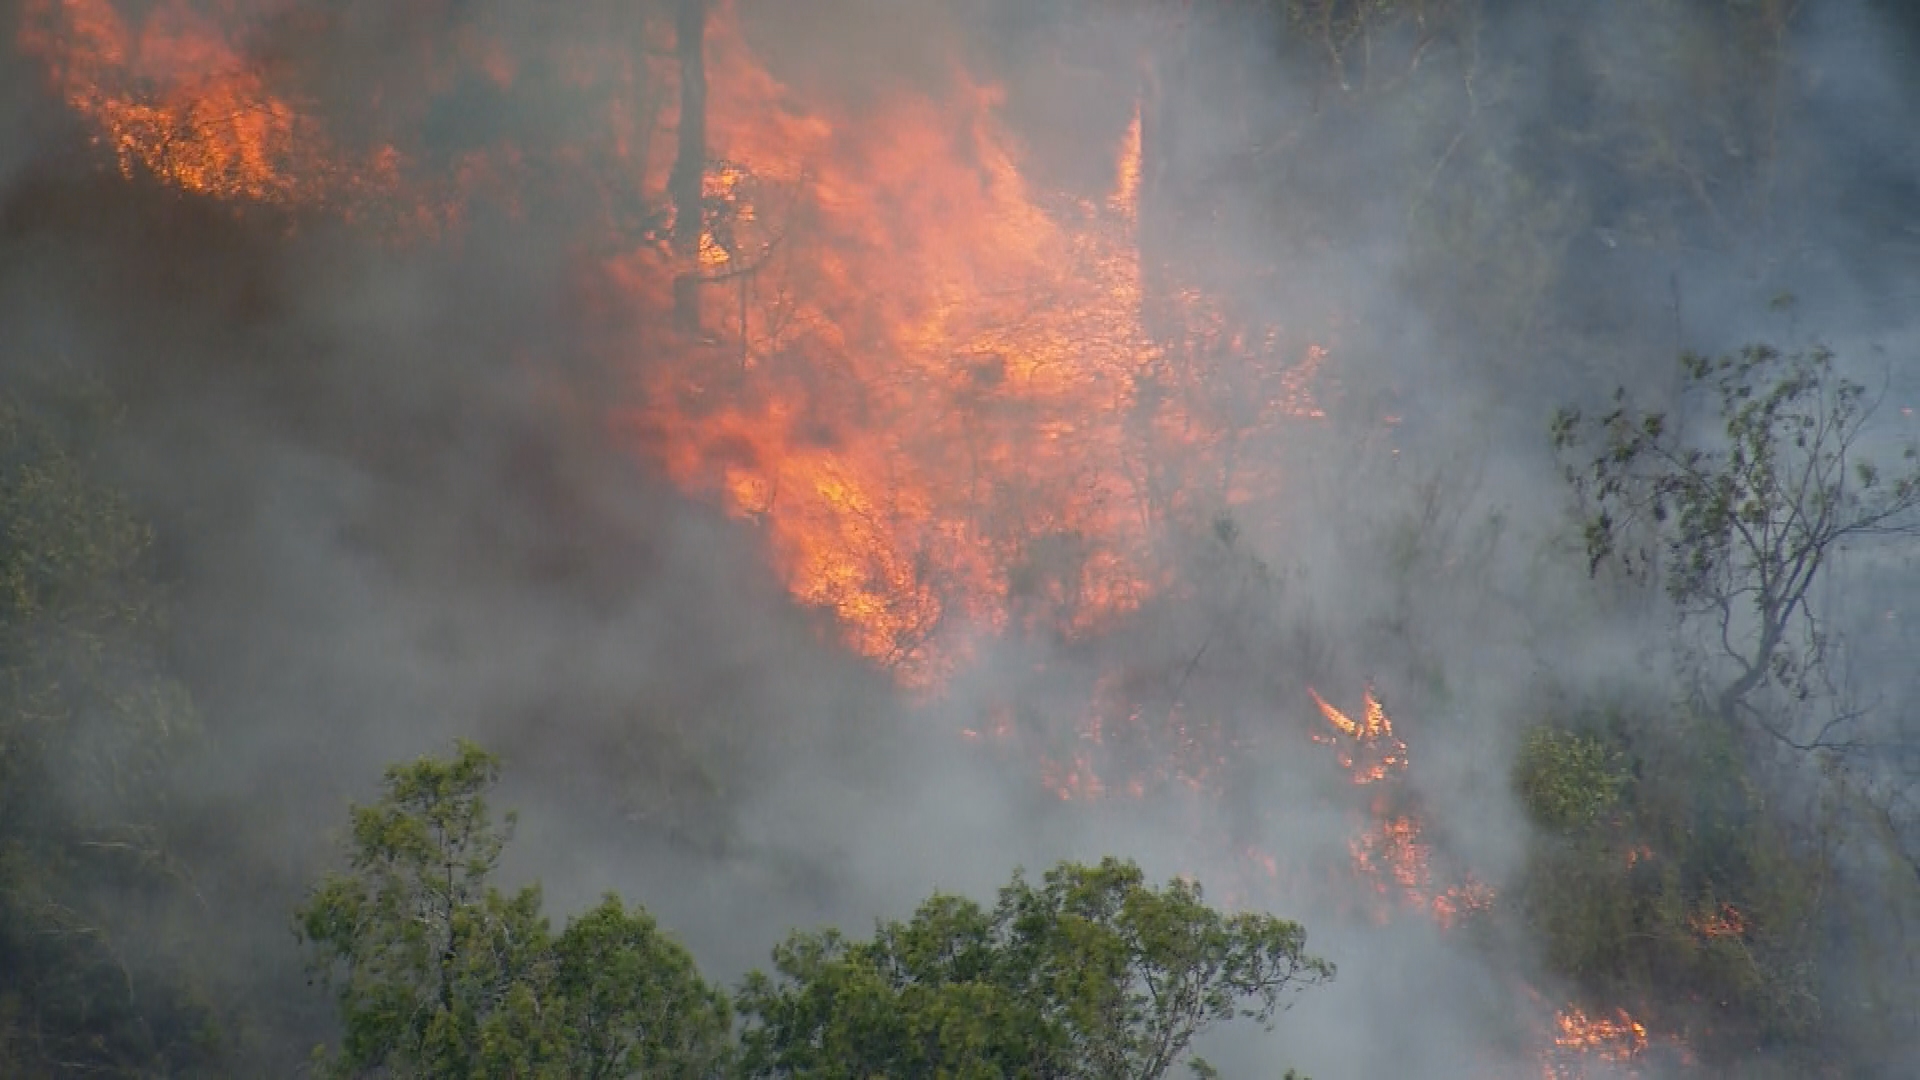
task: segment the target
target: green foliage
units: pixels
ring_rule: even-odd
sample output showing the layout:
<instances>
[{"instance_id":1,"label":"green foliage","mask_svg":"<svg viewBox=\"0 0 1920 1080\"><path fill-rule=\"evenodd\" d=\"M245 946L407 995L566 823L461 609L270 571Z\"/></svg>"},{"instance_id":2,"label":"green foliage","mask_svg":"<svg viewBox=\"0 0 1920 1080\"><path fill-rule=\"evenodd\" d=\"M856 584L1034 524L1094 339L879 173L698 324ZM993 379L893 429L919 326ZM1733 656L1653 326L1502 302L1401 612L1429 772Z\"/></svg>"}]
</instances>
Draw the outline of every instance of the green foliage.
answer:
<instances>
[{"instance_id":1,"label":"green foliage","mask_svg":"<svg viewBox=\"0 0 1920 1080\"><path fill-rule=\"evenodd\" d=\"M1551 428L1555 450L1569 457L1563 473L1579 502L1591 568L1615 560L1630 572L1657 577L1684 624L1702 625L1707 656L1730 670L1713 703L1724 720L1752 717L1773 734L1797 745L1817 745L1825 730L1804 744L1767 720L1750 699L1769 686L1804 700L1824 671L1827 635L1811 596L1822 573L1846 544L1913 531L1920 522L1920 446L1907 442L1899 471L1884 475L1861 448L1875 407L1864 386L1836 371L1834 355L1823 347L1790 355L1757 344L1717 360L1691 355L1682 358L1689 392L1710 394L1719 422L1714 432L1684 431L1663 412L1636 408L1621 389L1612 409L1591 421L1575 409L1562 409Z\"/></svg>"},{"instance_id":2,"label":"green foliage","mask_svg":"<svg viewBox=\"0 0 1920 1080\"><path fill-rule=\"evenodd\" d=\"M1616 805L1628 778L1618 767L1618 757L1596 738L1542 726L1527 733L1514 767L1514 785L1532 819L1548 829L1567 830L1594 824Z\"/></svg>"},{"instance_id":3,"label":"green foliage","mask_svg":"<svg viewBox=\"0 0 1920 1080\"><path fill-rule=\"evenodd\" d=\"M194 705L160 658L162 596L147 568L152 534L84 449L115 420L103 396L85 387L39 403L0 393L0 972L0 1075L30 1077L79 1073L191 1072L212 1062L216 1042L209 1016L189 988L187 972L162 931L173 908L188 901L184 875L165 843L164 815L168 768L178 748L196 732Z\"/></svg>"},{"instance_id":4,"label":"green foliage","mask_svg":"<svg viewBox=\"0 0 1920 1080\"><path fill-rule=\"evenodd\" d=\"M9 814L33 813L17 799L33 788L36 798L57 775L55 790L72 812L111 813L118 803L155 796L164 758L194 724L185 689L164 671L157 657L161 595L145 572L152 531L134 516L121 493L99 482L93 463L75 453L58 419L30 409L16 399L0 396L0 657L4 720L0 720L0 788ZM89 395L75 409L96 414L105 406ZM99 424L105 417L85 414L79 421Z\"/></svg>"},{"instance_id":5,"label":"green foliage","mask_svg":"<svg viewBox=\"0 0 1920 1080\"><path fill-rule=\"evenodd\" d=\"M1580 509L1590 571L1611 567L1659 588L1678 624L1686 669L1703 677L1696 703L1677 717L1610 718L1583 736L1553 735L1560 752L1530 744L1515 778L1537 819L1558 831L1539 840L1523 888L1513 894L1545 943L1549 963L1599 999L1658 1003L1670 1020L1691 1018L1700 1051L1726 1057L1765 1044L1808 1062L1846 1025L1870 1026L1886 1007L1859 983L1878 966L1825 946L1856 932L1840 861L1849 810L1830 801L1794 816L1764 800L1753 770L1774 759L1756 752L1755 732L1797 750L1859 746L1829 663L1830 630L1817 598L1841 553L1920 529L1920 446L1885 446L1898 467L1873 460L1875 395L1843 371L1824 347L1790 354L1759 344L1721 357L1682 357L1683 393L1675 414L1639 407L1621 390L1608 411L1592 419L1570 408L1555 418L1552 440ZM1614 809L1596 817L1577 812L1592 758L1604 751L1628 777ZM1908 882L1879 894L1894 901L1912 886ZM1830 789L1832 775L1795 780ZM1566 753L1588 737L1598 748Z\"/></svg>"},{"instance_id":6,"label":"green foliage","mask_svg":"<svg viewBox=\"0 0 1920 1080\"><path fill-rule=\"evenodd\" d=\"M1198 885L1177 880L1162 888L1149 888L1137 866L1109 859L1096 866L1061 864L1035 886L1017 875L990 911L964 898L936 895L910 921L881 924L872 941L850 942L834 931L795 935L774 951L775 976L753 974L738 997L739 1009L752 1020L743 1038L746 1074L757 1077L844 1078L887 1076L1080 1078L1159 1078L1183 1058L1196 1035L1239 1014L1270 1025L1286 994L1333 977L1333 965L1304 952L1305 932L1300 925L1265 914L1226 915L1206 906ZM1196 1074L1209 1075L1205 1062L1193 1062Z\"/></svg>"},{"instance_id":7,"label":"green foliage","mask_svg":"<svg viewBox=\"0 0 1920 1080\"><path fill-rule=\"evenodd\" d=\"M385 795L378 804L353 809L351 873L326 880L300 914L300 931L321 957L323 971L341 973L338 987L344 1030L340 1075L390 1064L426 1077L478 1075L484 1043L494 1042L519 1019L513 987L531 978L547 929L537 918L538 894L531 889L507 898L486 885L508 837L489 823L483 792L496 780L497 763L478 748L463 744L457 759L446 763L428 760L388 770Z\"/></svg>"},{"instance_id":8,"label":"green foliage","mask_svg":"<svg viewBox=\"0 0 1920 1080\"><path fill-rule=\"evenodd\" d=\"M571 921L553 948L554 976L550 998L555 1004L554 1028L564 1034L555 1050L557 1077L700 1077L714 1074L725 1058L731 1017L725 995L703 983L690 955L664 934L642 909L625 910L619 898L609 895L598 907Z\"/></svg>"},{"instance_id":9,"label":"green foliage","mask_svg":"<svg viewBox=\"0 0 1920 1080\"><path fill-rule=\"evenodd\" d=\"M1239 1015L1270 1024L1289 993L1332 977L1332 965L1305 952L1305 931L1295 923L1262 914L1226 915L1205 905L1199 886L1182 881L1149 888L1137 866L1109 859L1096 866L1061 864L1035 885L1016 875L991 912L966 899L936 894L906 923L883 924L871 942L850 942L835 931L795 935L773 952L777 976L754 973L738 995L739 1010L752 1019L739 1048L745 1075L865 1078L869 1076L1158 1078L1184 1059L1194 1037ZM492 755L463 742L454 758L390 767L380 801L354 810L348 870L324 880L298 914L300 934L338 998L343 1031L339 1052L320 1065L336 1076L600 1078L635 1077L705 1078L726 1075L736 1061L728 999L702 981L688 953L664 936L649 917L611 897L552 936L535 886L507 896L489 884L510 832L492 824L485 799L500 767ZM1206 1062L1191 1059L1195 1075L1213 1075Z\"/></svg>"},{"instance_id":10,"label":"green foliage","mask_svg":"<svg viewBox=\"0 0 1920 1080\"><path fill-rule=\"evenodd\" d=\"M323 1065L335 1076L360 1076L372 1071L406 1077L702 1077L716 1074L725 1058L729 1015L725 999L701 980L689 956L641 911L628 912L614 897L575 921L555 940L541 914L537 886L507 896L488 883L511 832L492 824L484 796L499 775L497 759L464 742L451 761L428 759L388 769L383 797L372 806L354 808L349 869L322 882L298 914L300 935L312 950L315 968L336 990L343 1029L341 1052Z\"/></svg>"}]
</instances>

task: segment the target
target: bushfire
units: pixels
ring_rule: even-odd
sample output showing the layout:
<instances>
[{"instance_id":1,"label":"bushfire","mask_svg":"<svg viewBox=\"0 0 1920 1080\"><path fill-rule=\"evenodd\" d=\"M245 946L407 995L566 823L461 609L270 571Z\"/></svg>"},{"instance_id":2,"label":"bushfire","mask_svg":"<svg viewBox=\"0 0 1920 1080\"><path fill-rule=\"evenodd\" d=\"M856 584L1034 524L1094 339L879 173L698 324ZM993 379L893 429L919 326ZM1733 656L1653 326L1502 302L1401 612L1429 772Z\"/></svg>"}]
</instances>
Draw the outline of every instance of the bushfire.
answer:
<instances>
[{"instance_id":1,"label":"bushfire","mask_svg":"<svg viewBox=\"0 0 1920 1080\"><path fill-rule=\"evenodd\" d=\"M1231 428L1211 414L1197 364L1147 326L1135 229L1142 135L1138 115L1120 145L1111 193L1098 199L1035 192L1021 171L1017 144L996 118L1003 92L957 72L944 99L908 90L856 116L810 107L759 69L731 23L712 29L710 140L728 170L709 185L697 344L646 372L633 430L682 483L765 525L777 563L798 600L832 614L848 644L916 688L933 689L968 655L970 634L1085 636L1134 610L1169 584L1157 547L1170 531L1254 498L1265 478L1233 460L1248 443L1314 406L1299 384L1300 367L1320 354L1305 343L1288 353L1272 331L1252 348L1265 376ZM655 252L641 252L618 267L637 295L661 279ZM1230 339L1217 310L1190 296L1182 317L1196 332Z\"/></svg>"},{"instance_id":2,"label":"bushfire","mask_svg":"<svg viewBox=\"0 0 1920 1080\"><path fill-rule=\"evenodd\" d=\"M1433 845L1423 837L1426 826L1417 804L1397 783L1409 769L1408 747L1394 732L1392 721L1370 685L1363 694L1363 719L1357 723L1310 688L1308 692L1331 730L1313 735L1315 741L1335 747L1339 763L1355 785L1371 788L1366 815L1348 844L1355 870L1379 897L1432 917L1441 927L1451 927L1467 916L1492 906L1494 890L1463 872L1455 884L1436 884ZM1376 907L1371 914L1378 922L1390 917L1390 907Z\"/></svg>"},{"instance_id":3,"label":"bushfire","mask_svg":"<svg viewBox=\"0 0 1920 1080\"><path fill-rule=\"evenodd\" d=\"M1225 302L1148 273L1140 240L1144 134L1140 110L1114 141L1109 190L1094 195L1044 191L1029 180L1020 144L1003 118L1005 91L957 64L942 78L849 102L782 82L758 56L731 2L717 0L702 43L705 146L696 223L667 189L685 94L663 58L678 49L669 20L640 20L641 43L576 49L548 64L571 91L602 94L579 125L580 143L550 148L538 160L578 178L538 177L549 189L590 192L604 234L581 246L605 310L622 313L618 362L631 376L616 428L684 489L763 529L771 559L797 602L819 611L843 642L913 690L935 695L987 639L1090 640L1180 586L1168 549L1226 519L1286 515L1280 447L1289 430L1327 418L1316 396L1332 355L1324 340L1230 316ZM271 13L268 0L28 0L18 40L129 177L141 170L195 196L324 208L447 232L467 217L463 199L485 189L518 214L533 152L502 138L436 158L394 121L372 145L330 132L241 29ZM1338 765L1365 795L1348 853L1374 920L1412 912L1448 928L1493 904L1493 890L1441 864L1418 801L1405 785L1409 749L1370 686L1357 722L1310 689ZM1100 681L1066 751L1041 758L1041 781L1067 801L1136 796L1167 779L1205 795L1234 751L1179 703L1147 710L1115 672ZM1565 1077L1578 1059L1628 1061L1648 1044L1639 1022L1566 1009L1546 1056L1549 1077ZM463 38L421 79L444 89L460 69L503 95L531 76L509 41ZM1160 765L1106 773L1093 752L1121 738L1160 754ZM1702 917L1701 934L1739 934L1738 912ZM1013 722L999 713L972 738L1009 741ZM1249 862L1276 876L1274 856L1249 849ZM369 94L401 117L421 111Z\"/></svg>"},{"instance_id":4,"label":"bushfire","mask_svg":"<svg viewBox=\"0 0 1920 1080\"><path fill-rule=\"evenodd\" d=\"M1141 170L1140 117L1120 139L1110 193L1100 199L1035 191L1022 173L1018 143L999 118L1004 91L955 67L942 94L907 87L858 109L805 97L772 76L749 45L731 3L719 3L705 33L707 169L692 265L657 240L678 223L666 188L678 103L655 58L672 40L612 71L575 71L564 81L622 91L582 126L612 154L556 151L543 160L596 174L580 188L639 212L603 215L608 228L630 218L602 268L610 301L632 312L661 312L691 288L697 324L662 338L667 319L636 319L635 406L622 415L635 443L685 486L764 526L774 558L797 600L831 615L847 644L915 687L932 688L966 656L970 634L1035 633L1081 637L1134 609L1168 584L1158 547L1172 528L1205 526L1221 511L1275 494L1277 479L1251 449L1289 419L1319 414L1310 387L1327 354L1305 339L1288 346L1277 327L1231 329L1219 308L1194 289L1171 289L1166 326L1148 327L1137 233ZM176 0L136 5L104 0L30 0L19 40L129 174L140 168L189 192L227 200L323 206L393 221L458 224L463 196L484 192L516 211L532 155L504 140L448 155L388 142L350 154L256 55L277 39L236 26L275 26L267 0ZM524 78L506 43L459 39L423 67L421 91L459 84L458 68L504 92ZM1234 385L1208 382L1230 353ZM399 117L426 111L391 101ZM598 53L567 57L591 67Z\"/></svg>"}]
</instances>

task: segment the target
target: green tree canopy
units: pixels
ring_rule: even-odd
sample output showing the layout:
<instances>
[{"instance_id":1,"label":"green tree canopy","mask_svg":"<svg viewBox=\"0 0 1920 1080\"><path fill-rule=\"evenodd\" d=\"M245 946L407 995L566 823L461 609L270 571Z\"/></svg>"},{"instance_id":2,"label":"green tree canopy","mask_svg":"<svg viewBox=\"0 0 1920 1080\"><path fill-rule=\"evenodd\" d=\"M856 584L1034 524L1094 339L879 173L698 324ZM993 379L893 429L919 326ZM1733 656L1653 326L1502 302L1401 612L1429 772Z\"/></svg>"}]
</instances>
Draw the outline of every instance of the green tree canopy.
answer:
<instances>
[{"instance_id":1,"label":"green tree canopy","mask_svg":"<svg viewBox=\"0 0 1920 1080\"><path fill-rule=\"evenodd\" d=\"M452 760L426 759L388 769L381 799L353 811L348 870L325 879L298 914L299 932L312 951L314 966L337 993L343 1030L341 1050L326 1065L337 1076L606 1078L667 1077L683 1080L718 1075L727 1057L730 1016L724 996L703 982L686 950L659 931L649 916L610 897L554 937L542 915L537 885L506 895L489 883L512 829L492 824L484 795L498 777L498 759L464 741Z\"/></svg>"},{"instance_id":2,"label":"green tree canopy","mask_svg":"<svg viewBox=\"0 0 1920 1080\"><path fill-rule=\"evenodd\" d=\"M1185 1057L1195 1036L1239 1015L1270 1024L1289 993L1333 977L1333 965L1306 952L1302 926L1264 913L1224 914L1206 905L1199 885L1179 880L1154 889L1132 863L1108 859L1095 866L1062 863L1035 885L1017 874L990 911L965 898L936 894L908 921L883 923L871 941L854 942L833 931L796 934L774 951L775 975L751 975L737 1001L749 1023L742 1048L748 1076L836 1080L882 1076L1149 1079L1162 1076Z\"/></svg>"},{"instance_id":3,"label":"green tree canopy","mask_svg":"<svg viewBox=\"0 0 1920 1080\"><path fill-rule=\"evenodd\" d=\"M190 892L166 841L166 794L173 755L198 727L191 697L162 660L164 594L151 572L152 530L106 478L89 449L116 421L110 401L89 383L29 397L0 390L0 1076L176 1073L205 1062L212 1051L209 1021L161 929Z\"/></svg>"}]
</instances>

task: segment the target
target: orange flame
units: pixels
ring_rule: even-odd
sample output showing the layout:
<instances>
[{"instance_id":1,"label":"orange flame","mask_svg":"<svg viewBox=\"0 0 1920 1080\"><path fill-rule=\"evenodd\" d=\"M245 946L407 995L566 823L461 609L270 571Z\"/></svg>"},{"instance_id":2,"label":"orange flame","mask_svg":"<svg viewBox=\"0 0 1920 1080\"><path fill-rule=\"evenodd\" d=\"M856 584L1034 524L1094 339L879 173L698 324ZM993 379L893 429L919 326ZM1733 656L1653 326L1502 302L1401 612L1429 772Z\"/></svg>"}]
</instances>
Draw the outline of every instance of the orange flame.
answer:
<instances>
[{"instance_id":1,"label":"orange flame","mask_svg":"<svg viewBox=\"0 0 1920 1080\"><path fill-rule=\"evenodd\" d=\"M1648 1044L1647 1029L1624 1010L1615 1010L1613 1016L1589 1016L1579 1007L1570 1007L1557 1013L1555 1045L1564 1050L1593 1054L1605 1060L1620 1061L1628 1060L1644 1052Z\"/></svg>"},{"instance_id":2,"label":"orange flame","mask_svg":"<svg viewBox=\"0 0 1920 1080\"><path fill-rule=\"evenodd\" d=\"M1688 924L1695 933L1707 938L1744 938L1748 928L1747 917L1733 905L1723 903L1714 911L1696 913L1688 918Z\"/></svg>"},{"instance_id":3,"label":"orange flame","mask_svg":"<svg viewBox=\"0 0 1920 1080\"><path fill-rule=\"evenodd\" d=\"M710 199L701 317L706 345L647 371L635 427L677 480L765 527L776 563L798 600L833 614L848 644L916 687L933 688L968 654L968 634L1018 632L1080 637L1112 624L1168 585L1156 544L1161 530L1251 494L1229 461L1227 432L1196 408L1198 373L1146 327L1136 230L1142 150L1138 110L1116 154L1114 188L1103 201L1039 193L1024 178L1016 144L997 119L1002 90L957 71L944 98L907 90L858 115L804 99L762 69L731 17L717 20L709 38L711 143L730 170ZM1265 427L1310 410L1292 360L1267 348L1266 398L1253 400L1241 427ZM661 269L650 251L617 267L635 294L657 296ZM1218 327L1219 315L1198 297L1183 306L1195 327Z\"/></svg>"},{"instance_id":4,"label":"orange flame","mask_svg":"<svg viewBox=\"0 0 1920 1080\"><path fill-rule=\"evenodd\" d=\"M1622 1009L1616 1009L1611 1017L1589 1017L1583 1009L1570 1005L1553 1017L1553 1046L1542 1068L1543 1080L1577 1080L1586 1075L1585 1061L1602 1061L1606 1063L1631 1063L1647 1051L1647 1029Z\"/></svg>"},{"instance_id":5,"label":"orange flame","mask_svg":"<svg viewBox=\"0 0 1920 1080\"><path fill-rule=\"evenodd\" d=\"M1589 1075L1588 1064L1596 1062L1606 1066L1605 1075L1641 1076L1650 1050L1656 1044L1664 1046L1680 1064L1694 1064L1694 1057L1685 1045L1670 1037L1650 1034L1646 1026L1623 1009L1591 1014L1577 1006L1568 1006L1556 1011L1552 1044L1541 1063L1543 1080L1578 1080Z\"/></svg>"},{"instance_id":6,"label":"orange flame","mask_svg":"<svg viewBox=\"0 0 1920 1080\"><path fill-rule=\"evenodd\" d=\"M1335 733L1315 735L1315 741L1336 746L1341 766L1349 771L1355 784L1365 785L1379 782L1392 775L1404 772L1408 764L1406 744L1395 736L1390 719L1370 686L1365 690L1363 721L1356 723L1310 688L1309 693Z\"/></svg>"},{"instance_id":7,"label":"orange flame","mask_svg":"<svg viewBox=\"0 0 1920 1080\"><path fill-rule=\"evenodd\" d=\"M98 125L123 174L143 167L184 190L213 197L276 203L313 201L349 187L391 188L398 157L390 148L350 170L334 159L324 139L288 101L271 91L263 74L247 61L220 24L186 0L170 0L152 6L138 25L130 25L112 0L27 0L20 38L23 48L44 58L58 87L72 107Z\"/></svg>"},{"instance_id":8,"label":"orange flame","mask_svg":"<svg viewBox=\"0 0 1920 1080\"><path fill-rule=\"evenodd\" d=\"M1465 873L1456 884L1436 885L1432 844L1422 837L1426 827L1420 816L1405 809L1388 782L1402 778L1409 766L1408 745L1395 734L1392 721L1370 685L1363 694L1363 719L1357 723L1311 688L1307 691L1333 732L1314 734L1315 741L1335 747L1340 764L1355 785L1380 787L1370 802L1366 826L1348 843L1355 872L1382 897L1397 895L1404 906L1423 913L1443 927L1452 927L1470 915L1490 908L1495 898L1493 889ZM1378 909L1374 918L1384 921L1388 912Z\"/></svg>"},{"instance_id":9,"label":"orange flame","mask_svg":"<svg viewBox=\"0 0 1920 1080\"><path fill-rule=\"evenodd\" d=\"M1134 611L1172 584L1158 547L1166 532L1226 510L1276 505L1281 481L1258 448L1289 421L1324 416L1313 394L1330 354L1321 344L1286 345L1278 328L1235 328L1220 307L1195 289L1174 289L1150 328L1138 239L1145 145L1138 106L1116 151L1112 190L1097 200L1038 192L1025 179L1016 142L998 120L1002 90L957 71L946 95L902 91L862 114L809 100L774 78L748 45L731 4L721 0L707 41L712 159L704 177L701 240L691 268L629 237L605 269L616 299L664 322L669 282L691 270L700 284L699 335L639 339L632 431L677 482L765 528L774 561L797 600L830 613L848 645L915 687L933 688L968 655L969 632L1087 636ZM20 45L45 62L56 89L94 126L123 174L143 170L195 196L353 209L371 199L434 226L458 224L463 204L441 205L423 190L501 190L512 204L521 151L506 145L461 156L446 177L423 179L393 145L357 159L339 148L246 53L229 20L248 0L153 0L132 20L116 0L26 0ZM1493 890L1467 876L1442 887L1423 819L1393 793L1409 764L1406 745L1370 686L1357 722L1311 690L1343 770L1373 797L1349 853L1362 882L1447 927L1493 903ZM1203 788L1231 748L1195 735L1179 708L1150 719L1107 682L1063 751L1042 755L1043 783L1063 800L1142 794L1150 782ZM603 51L577 55L577 79L620 87L600 116L613 167L606 202L638 205L653 220L664 203L664 120L648 62ZM1647 1030L1624 1012L1596 1018L1572 1007L1558 1013L1548 1077L1563 1077L1566 1058L1631 1061L1648 1047ZM503 89L523 77L519 59L496 43L477 42L467 60ZM1149 748L1158 772L1106 769L1113 745L1131 740ZM1744 915L1728 906L1692 921L1703 937L1744 935ZM1002 710L970 738L1011 739L1013 720ZM1273 856L1250 848L1246 858L1271 880L1282 872Z\"/></svg>"},{"instance_id":10,"label":"orange flame","mask_svg":"<svg viewBox=\"0 0 1920 1080\"><path fill-rule=\"evenodd\" d=\"M1276 329L1232 330L1221 308L1191 289L1174 291L1168 325L1148 331L1137 231L1145 146L1138 107L1115 153L1113 189L1101 200L1037 191L1022 173L1019 146L1000 120L1002 89L956 69L944 93L905 89L862 109L808 98L775 78L749 45L733 3L716 4L706 43L710 87L701 244L691 267L676 266L647 229L617 229L608 276L617 304L659 314L675 277L699 281L699 334L636 339L638 406L627 420L675 481L764 526L774 561L798 601L831 614L847 644L916 687L933 688L968 655L969 635L1013 632L1079 638L1111 625L1168 587L1163 534L1276 495L1277 479L1251 448L1289 417L1318 415L1310 387L1327 354L1322 346L1284 346ZM341 149L271 76L236 27L265 12L266 0L28 0L21 44L44 61L56 88L97 127L123 172L146 171L188 192L221 199L378 212L429 231L455 226L480 192L515 214L538 163L507 142L455 155L438 178L391 144L360 161ZM605 88L608 104L591 118L602 148L565 147L538 162L586 173L608 216L662 221L674 95L654 60L581 45L549 58L578 87ZM446 89L460 71L509 90L527 75L511 50L464 32L414 89ZM398 117L427 110L389 102Z\"/></svg>"}]
</instances>

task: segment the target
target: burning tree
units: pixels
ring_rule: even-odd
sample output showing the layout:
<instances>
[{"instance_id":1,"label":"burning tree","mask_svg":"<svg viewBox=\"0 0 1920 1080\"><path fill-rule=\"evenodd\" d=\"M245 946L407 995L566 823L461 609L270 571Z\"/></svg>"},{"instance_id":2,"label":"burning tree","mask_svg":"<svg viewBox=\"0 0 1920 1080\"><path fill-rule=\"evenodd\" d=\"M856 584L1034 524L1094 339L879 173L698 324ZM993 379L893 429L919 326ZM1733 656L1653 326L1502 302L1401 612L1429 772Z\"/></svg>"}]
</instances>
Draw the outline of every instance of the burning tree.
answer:
<instances>
[{"instance_id":1,"label":"burning tree","mask_svg":"<svg viewBox=\"0 0 1920 1080\"><path fill-rule=\"evenodd\" d=\"M1664 412L1637 408L1620 389L1613 409L1593 420L1564 408L1553 421L1553 445L1562 455L1594 453L1591 459L1565 465L1565 477L1579 502L1591 571L1609 562L1663 585L1682 625L1705 629L1701 658L1709 669L1729 672L1709 704L1729 727L1749 722L1784 744L1801 749L1832 745L1830 736L1851 717L1839 712L1808 736L1756 699L1771 688L1802 702L1819 690L1834 691L1828 666L1832 643L1828 619L1814 598L1815 585L1849 546L1920 531L1920 446L1910 441L1900 449L1901 471L1885 474L1865 453L1878 398L1836 369L1834 353L1824 348L1789 354L1758 344L1717 360L1691 354L1682 359L1687 392L1709 394L1717 409L1719 431L1691 433Z\"/></svg>"}]
</instances>

